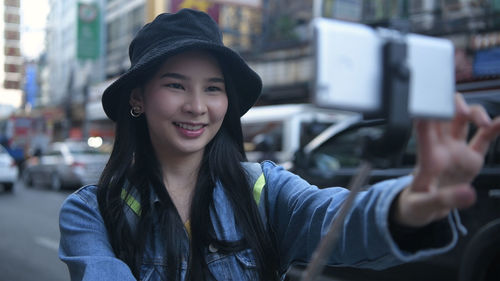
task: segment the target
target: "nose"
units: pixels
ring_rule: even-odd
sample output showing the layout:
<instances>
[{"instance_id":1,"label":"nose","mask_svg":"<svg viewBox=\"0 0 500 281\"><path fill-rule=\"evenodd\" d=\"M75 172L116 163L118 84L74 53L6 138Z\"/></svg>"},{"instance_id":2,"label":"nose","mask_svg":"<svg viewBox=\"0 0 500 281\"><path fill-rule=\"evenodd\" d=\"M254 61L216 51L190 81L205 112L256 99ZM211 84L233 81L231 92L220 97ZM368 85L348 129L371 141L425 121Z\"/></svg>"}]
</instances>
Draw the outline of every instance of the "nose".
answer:
<instances>
[{"instance_id":1,"label":"nose","mask_svg":"<svg viewBox=\"0 0 500 281\"><path fill-rule=\"evenodd\" d=\"M183 109L184 111L193 115L202 115L206 113L207 111L207 106L205 98L201 92L202 91L198 91L191 93L186 99Z\"/></svg>"}]
</instances>

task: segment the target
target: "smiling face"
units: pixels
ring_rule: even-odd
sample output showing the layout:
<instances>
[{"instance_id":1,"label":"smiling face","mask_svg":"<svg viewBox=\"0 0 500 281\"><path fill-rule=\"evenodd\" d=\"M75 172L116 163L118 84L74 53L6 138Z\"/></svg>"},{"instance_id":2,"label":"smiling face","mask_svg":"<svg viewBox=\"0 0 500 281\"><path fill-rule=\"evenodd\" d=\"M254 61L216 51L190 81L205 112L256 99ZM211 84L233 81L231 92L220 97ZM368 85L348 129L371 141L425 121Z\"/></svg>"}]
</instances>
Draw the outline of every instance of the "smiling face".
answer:
<instances>
[{"instance_id":1,"label":"smiling face","mask_svg":"<svg viewBox=\"0 0 500 281\"><path fill-rule=\"evenodd\" d=\"M190 51L173 56L167 59L152 78L143 87L134 89L130 99L131 106L140 106L146 117L152 143L157 154L161 157L173 157L185 156L195 153L202 155L205 147L217 133L221 126L228 107L228 100L225 88L224 77L216 59L206 52Z\"/></svg>"}]
</instances>

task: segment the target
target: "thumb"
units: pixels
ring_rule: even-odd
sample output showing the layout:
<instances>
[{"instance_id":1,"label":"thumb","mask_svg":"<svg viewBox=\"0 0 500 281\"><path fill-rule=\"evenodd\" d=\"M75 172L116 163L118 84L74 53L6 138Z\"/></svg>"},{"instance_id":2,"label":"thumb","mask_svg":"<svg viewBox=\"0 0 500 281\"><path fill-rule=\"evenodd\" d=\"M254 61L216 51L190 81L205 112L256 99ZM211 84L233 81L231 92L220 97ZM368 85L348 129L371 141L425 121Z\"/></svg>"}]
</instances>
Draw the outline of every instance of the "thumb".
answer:
<instances>
[{"instance_id":1,"label":"thumb","mask_svg":"<svg viewBox=\"0 0 500 281\"><path fill-rule=\"evenodd\" d=\"M471 185L467 184L461 184L453 186L439 188L437 191L436 206L440 205L444 208L452 209L455 208L461 209L469 207L475 203L476 198L476 194L475 190Z\"/></svg>"},{"instance_id":2,"label":"thumb","mask_svg":"<svg viewBox=\"0 0 500 281\"><path fill-rule=\"evenodd\" d=\"M423 226L436 220L441 219L447 216L452 208L465 208L470 206L475 202L476 198L475 190L469 184L462 184L460 185L452 186L434 189L425 192L408 189L404 190L400 195L397 210L394 218L401 224L416 227Z\"/></svg>"}]
</instances>

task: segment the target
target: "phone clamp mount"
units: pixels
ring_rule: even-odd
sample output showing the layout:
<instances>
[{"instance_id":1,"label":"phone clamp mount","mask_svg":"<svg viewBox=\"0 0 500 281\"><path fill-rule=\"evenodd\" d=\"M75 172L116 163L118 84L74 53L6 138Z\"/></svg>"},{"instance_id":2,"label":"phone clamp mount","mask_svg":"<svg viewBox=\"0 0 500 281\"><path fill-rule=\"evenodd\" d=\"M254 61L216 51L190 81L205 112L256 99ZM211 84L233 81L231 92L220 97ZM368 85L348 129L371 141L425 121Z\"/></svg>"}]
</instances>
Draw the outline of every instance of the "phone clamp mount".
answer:
<instances>
[{"instance_id":1,"label":"phone clamp mount","mask_svg":"<svg viewBox=\"0 0 500 281\"><path fill-rule=\"evenodd\" d=\"M329 255L339 237L341 228L358 192L364 185L372 169L372 165L376 166L386 162L387 157L395 158L406 146L412 131L412 123L408 109L409 93L410 71L407 65L407 46L403 35L399 35L388 38L382 49L383 64L382 109L371 117L382 118L388 121L382 134L375 136L370 136L365 139L362 155L363 160L356 175L352 180L349 186L351 191L341 207L329 230L319 243L308 266L303 272L301 280L308 281L315 280L321 273Z\"/></svg>"},{"instance_id":2,"label":"phone clamp mount","mask_svg":"<svg viewBox=\"0 0 500 281\"><path fill-rule=\"evenodd\" d=\"M407 45L400 37L393 40L388 40L384 45L382 50L383 54L383 71L382 100L382 109L374 116L386 119L386 127L382 134L378 136L369 136L365 141L362 154L362 158L372 163L377 167L379 163L386 162L384 159L396 157L405 147L411 134L412 128L412 122L407 105L409 104L409 87L410 71L407 65Z\"/></svg>"}]
</instances>

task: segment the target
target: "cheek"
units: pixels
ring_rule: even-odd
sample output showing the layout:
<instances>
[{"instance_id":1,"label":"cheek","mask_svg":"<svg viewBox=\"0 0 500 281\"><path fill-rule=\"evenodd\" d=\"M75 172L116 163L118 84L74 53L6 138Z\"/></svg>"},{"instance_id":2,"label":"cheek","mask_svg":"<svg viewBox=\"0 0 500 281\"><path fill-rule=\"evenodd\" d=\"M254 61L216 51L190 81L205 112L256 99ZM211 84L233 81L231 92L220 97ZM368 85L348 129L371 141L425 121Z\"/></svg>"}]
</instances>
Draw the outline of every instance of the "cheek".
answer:
<instances>
[{"instance_id":1,"label":"cheek","mask_svg":"<svg viewBox=\"0 0 500 281\"><path fill-rule=\"evenodd\" d=\"M146 114L152 117L152 118L157 117L167 118L175 113L175 111L180 107L179 102L172 98L168 95L163 95L155 94L157 95L152 94L145 104L145 108Z\"/></svg>"},{"instance_id":2,"label":"cheek","mask_svg":"<svg viewBox=\"0 0 500 281\"><path fill-rule=\"evenodd\" d=\"M223 120L227 111L228 105L228 101L226 96L211 100L211 107L213 108L212 113L212 117L214 120L221 121Z\"/></svg>"}]
</instances>

